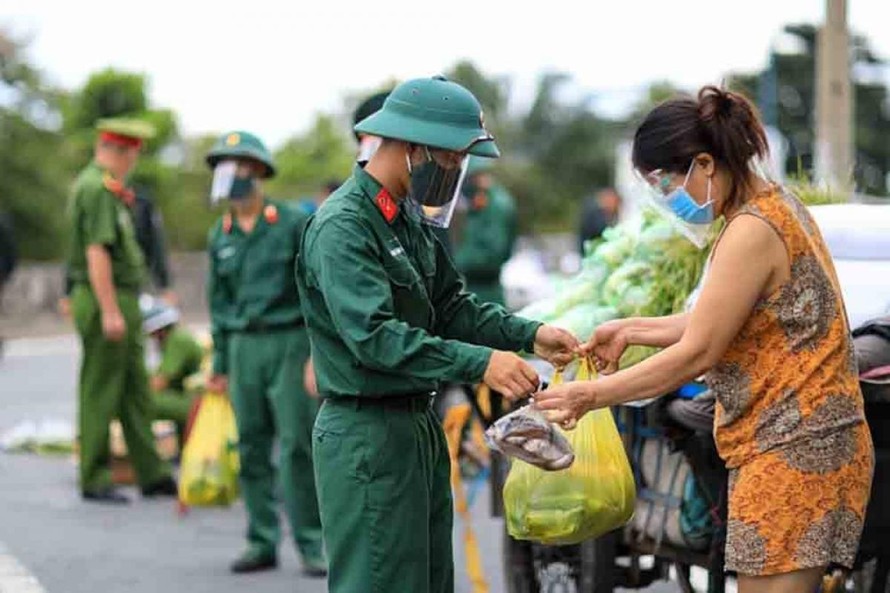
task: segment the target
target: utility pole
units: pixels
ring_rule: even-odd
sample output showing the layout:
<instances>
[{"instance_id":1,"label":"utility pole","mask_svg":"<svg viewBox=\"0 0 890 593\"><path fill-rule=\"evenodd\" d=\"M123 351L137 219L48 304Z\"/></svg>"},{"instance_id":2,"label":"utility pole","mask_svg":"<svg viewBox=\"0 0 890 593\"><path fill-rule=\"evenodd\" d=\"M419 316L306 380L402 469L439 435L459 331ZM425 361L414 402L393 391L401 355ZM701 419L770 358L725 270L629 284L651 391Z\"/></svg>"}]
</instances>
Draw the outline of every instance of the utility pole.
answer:
<instances>
[{"instance_id":1,"label":"utility pole","mask_svg":"<svg viewBox=\"0 0 890 593\"><path fill-rule=\"evenodd\" d=\"M847 0L826 0L826 20L818 32L816 54L816 124L815 169L817 181L828 184L831 188L842 191L852 191L853 151L852 124L853 120L852 97L852 88L850 76L850 48L846 19Z\"/></svg>"}]
</instances>

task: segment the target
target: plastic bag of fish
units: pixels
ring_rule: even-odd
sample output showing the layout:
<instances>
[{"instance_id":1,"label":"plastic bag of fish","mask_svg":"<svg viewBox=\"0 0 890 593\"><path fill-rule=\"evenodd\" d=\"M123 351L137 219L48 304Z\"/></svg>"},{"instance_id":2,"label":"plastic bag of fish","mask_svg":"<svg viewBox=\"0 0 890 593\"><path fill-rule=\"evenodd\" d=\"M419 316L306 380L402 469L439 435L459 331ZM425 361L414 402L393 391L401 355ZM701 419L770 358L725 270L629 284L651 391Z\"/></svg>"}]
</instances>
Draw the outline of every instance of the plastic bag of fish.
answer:
<instances>
[{"instance_id":1,"label":"plastic bag of fish","mask_svg":"<svg viewBox=\"0 0 890 593\"><path fill-rule=\"evenodd\" d=\"M571 466L575 458L571 445L564 435L537 410L531 405L527 405L499 419L485 433L486 441L491 448L511 457L517 458L544 470L553 471L562 470Z\"/></svg>"}]
</instances>

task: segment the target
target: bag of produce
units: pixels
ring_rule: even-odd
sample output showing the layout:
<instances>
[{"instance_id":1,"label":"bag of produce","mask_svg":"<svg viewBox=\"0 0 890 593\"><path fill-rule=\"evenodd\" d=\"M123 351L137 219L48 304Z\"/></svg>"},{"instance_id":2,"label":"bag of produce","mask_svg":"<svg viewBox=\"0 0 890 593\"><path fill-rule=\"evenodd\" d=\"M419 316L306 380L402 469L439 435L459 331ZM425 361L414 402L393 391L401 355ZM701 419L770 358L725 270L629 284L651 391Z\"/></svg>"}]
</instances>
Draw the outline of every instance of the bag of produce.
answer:
<instances>
[{"instance_id":1,"label":"bag of produce","mask_svg":"<svg viewBox=\"0 0 890 593\"><path fill-rule=\"evenodd\" d=\"M238 498L239 459L237 449L238 440L234 414L230 402L224 394L206 393L201 398L196 416L182 454L179 488L179 497L181 504L193 506L228 506Z\"/></svg>"},{"instance_id":2,"label":"bag of produce","mask_svg":"<svg viewBox=\"0 0 890 593\"><path fill-rule=\"evenodd\" d=\"M574 544L603 534L624 525L633 515L636 490L632 471L610 409L600 409L585 415L573 430L565 432L558 428L571 446L576 458L569 468L559 471L546 471L517 459L513 461L504 489L504 501L508 532L516 539L537 541L546 544L561 545ZM575 379L582 380L590 378L593 369L589 361L582 361ZM557 374L551 384L559 384L561 376Z\"/></svg>"}]
</instances>

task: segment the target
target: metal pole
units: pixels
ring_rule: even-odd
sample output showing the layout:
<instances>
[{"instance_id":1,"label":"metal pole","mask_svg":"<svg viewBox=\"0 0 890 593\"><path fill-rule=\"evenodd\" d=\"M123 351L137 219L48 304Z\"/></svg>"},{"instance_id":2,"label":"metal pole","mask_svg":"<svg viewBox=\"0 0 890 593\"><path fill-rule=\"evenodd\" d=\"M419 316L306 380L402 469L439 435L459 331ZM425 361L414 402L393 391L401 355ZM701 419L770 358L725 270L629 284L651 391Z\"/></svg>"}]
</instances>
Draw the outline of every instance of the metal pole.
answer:
<instances>
[{"instance_id":1,"label":"metal pole","mask_svg":"<svg viewBox=\"0 0 890 593\"><path fill-rule=\"evenodd\" d=\"M853 156L852 125L852 87L850 77L849 37L846 21L846 0L826 0L826 20L818 32L816 58L816 124L815 169L816 179L835 190L846 192L852 190Z\"/></svg>"}]
</instances>

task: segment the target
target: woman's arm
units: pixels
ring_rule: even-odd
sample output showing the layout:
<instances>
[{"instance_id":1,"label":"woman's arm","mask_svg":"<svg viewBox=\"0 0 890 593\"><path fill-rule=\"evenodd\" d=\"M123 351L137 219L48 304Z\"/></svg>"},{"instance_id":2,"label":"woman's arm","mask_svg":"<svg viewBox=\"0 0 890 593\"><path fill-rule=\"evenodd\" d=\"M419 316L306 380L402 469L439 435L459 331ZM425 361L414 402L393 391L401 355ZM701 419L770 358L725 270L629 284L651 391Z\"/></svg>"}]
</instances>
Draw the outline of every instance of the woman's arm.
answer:
<instances>
[{"instance_id":1,"label":"woman's arm","mask_svg":"<svg viewBox=\"0 0 890 593\"><path fill-rule=\"evenodd\" d=\"M599 326L594 332L590 339L581 349L581 354L587 356L591 355L596 359L599 370L607 375L618 371L620 358L628 346L637 345L664 348L677 343L682 336L688 322L688 313L651 318L632 318L609 321Z\"/></svg>"},{"instance_id":2,"label":"woman's arm","mask_svg":"<svg viewBox=\"0 0 890 593\"><path fill-rule=\"evenodd\" d=\"M782 240L767 223L756 217L744 215L731 221L715 251L710 270L701 294L689 317L681 338L673 345L635 366L595 381L570 383L538 393L535 398L539 408L549 411L550 420L563 422L578 418L589 410L657 396L670 391L699 376L717 363L748 319L757 302L775 283L777 275L788 269L788 256Z\"/></svg>"}]
</instances>

